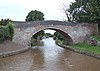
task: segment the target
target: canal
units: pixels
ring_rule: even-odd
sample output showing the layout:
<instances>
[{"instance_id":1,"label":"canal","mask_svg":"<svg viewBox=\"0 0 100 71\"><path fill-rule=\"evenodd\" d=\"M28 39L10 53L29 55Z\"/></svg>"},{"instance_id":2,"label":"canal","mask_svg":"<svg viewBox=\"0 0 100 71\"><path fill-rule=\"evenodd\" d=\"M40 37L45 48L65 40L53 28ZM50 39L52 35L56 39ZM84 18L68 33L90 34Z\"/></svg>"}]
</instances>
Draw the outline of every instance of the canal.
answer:
<instances>
[{"instance_id":1,"label":"canal","mask_svg":"<svg viewBox=\"0 0 100 71\"><path fill-rule=\"evenodd\" d=\"M0 71L100 71L100 61L99 59L95 59L95 58L80 54L73 52L63 48L56 45L54 40L51 38L47 38L49 39L43 39L42 41L44 42L44 46L38 47L32 47L32 49L24 53L23 53L16 55L11 56L3 58L0 58Z\"/></svg>"}]
</instances>

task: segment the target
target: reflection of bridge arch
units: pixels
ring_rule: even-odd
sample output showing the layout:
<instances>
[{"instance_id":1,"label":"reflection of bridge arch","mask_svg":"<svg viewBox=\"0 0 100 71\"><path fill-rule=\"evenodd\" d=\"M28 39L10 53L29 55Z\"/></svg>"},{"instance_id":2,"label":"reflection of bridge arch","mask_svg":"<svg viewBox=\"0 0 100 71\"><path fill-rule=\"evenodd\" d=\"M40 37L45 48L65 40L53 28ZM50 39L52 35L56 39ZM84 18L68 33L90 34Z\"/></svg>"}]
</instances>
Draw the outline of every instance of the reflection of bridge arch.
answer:
<instances>
[{"instance_id":1,"label":"reflection of bridge arch","mask_svg":"<svg viewBox=\"0 0 100 71\"><path fill-rule=\"evenodd\" d=\"M42 30L49 29L55 30L61 33L67 38L68 42L68 44L73 44L81 42L85 41L84 40L86 35L92 34L96 34L97 32L97 25L95 24L86 24L82 23L84 24L75 23L71 23L59 21L37 21L33 22L14 22L15 30L14 34L13 41L19 44L26 45L30 45L30 41L32 36L38 32Z\"/></svg>"},{"instance_id":2,"label":"reflection of bridge arch","mask_svg":"<svg viewBox=\"0 0 100 71\"><path fill-rule=\"evenodd\" d=\"M35 34L43 30L50 29L50 30L54 30L60 33L65 37L66 43L66 44L70 45L73 44L73 41L70 35L61 29L53 27L48 27L40 29L31 35L31 37Z\"/></svg>"}]
</instances>

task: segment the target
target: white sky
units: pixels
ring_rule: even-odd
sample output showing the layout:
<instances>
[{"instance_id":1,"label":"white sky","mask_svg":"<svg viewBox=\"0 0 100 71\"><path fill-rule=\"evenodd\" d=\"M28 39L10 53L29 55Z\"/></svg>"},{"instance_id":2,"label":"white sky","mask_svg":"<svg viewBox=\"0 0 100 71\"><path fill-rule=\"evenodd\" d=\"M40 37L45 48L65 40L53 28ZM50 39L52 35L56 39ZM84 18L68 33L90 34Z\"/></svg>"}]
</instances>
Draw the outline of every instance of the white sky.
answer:
<instances>
[{"instance_id":1,"label":"white sky","mask_svg":"<svg viewBox=\"0 0 100 71\"><path fill-rule=\"evenodd\" d=\"M44 30L46 32L44 33L49 33L53 34L57 31L53 30L48 29Z\"/></svg>"},{"instance_id":2,"label":"white sky","mask_svg":"<svg viewBox=\"0 0 100 71\"><path fill-rule=\"evenodd\" d=\"M65 15L62 11L61 8L62 10L62 5L63 3L68 5L70 2L75 1L73 0L0 0L0 19L3 19L1 18L6 19L8 18L14 21L25 21L25 19L28 13L32 10L37 10L43 12L45 16L44 15L45 19L46 20L65 20L66 19Z\"/></svg>"}]
</instances>

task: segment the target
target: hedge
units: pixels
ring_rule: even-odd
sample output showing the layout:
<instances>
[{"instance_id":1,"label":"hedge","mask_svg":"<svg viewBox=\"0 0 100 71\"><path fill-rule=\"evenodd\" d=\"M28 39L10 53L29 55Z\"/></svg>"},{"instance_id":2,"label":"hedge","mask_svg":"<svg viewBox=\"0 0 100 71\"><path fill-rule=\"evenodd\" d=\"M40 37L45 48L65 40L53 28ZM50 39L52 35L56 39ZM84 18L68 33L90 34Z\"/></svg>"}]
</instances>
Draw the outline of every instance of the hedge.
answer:
<instances>
[{"instance_id":1,"label":"hedge","mask_svg":"<svg viewBox=\"0 0 100 71\"><path fill-rule=\"evenodd\" d=\"M0 25L0 43L1 43L6 40L12 40L14 32L14 29L13 24L10 20L9 23L6 25Z\"/></svg>"}]
</instances>

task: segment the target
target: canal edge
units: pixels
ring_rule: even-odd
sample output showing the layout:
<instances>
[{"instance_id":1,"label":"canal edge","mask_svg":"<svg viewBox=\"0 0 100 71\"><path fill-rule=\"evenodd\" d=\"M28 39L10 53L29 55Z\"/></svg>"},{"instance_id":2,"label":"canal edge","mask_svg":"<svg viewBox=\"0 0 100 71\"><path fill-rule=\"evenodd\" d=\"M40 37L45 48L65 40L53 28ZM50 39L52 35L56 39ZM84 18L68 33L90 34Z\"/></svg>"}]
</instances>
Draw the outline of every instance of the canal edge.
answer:
<instances>
[{"instance_id":1,"label":"canal edge","mask_svg":"<svg viewBox=\"0 0 100 71\"><path fill-rule=\"evenodd\" d=\"M72 51L78 53L82 54L93 57L97 59L100 59L100 56L95 55L97 54L87 52L85 51L77 50L73 48L71 48L72 46L61 45L61 44L56 43L57 45L61 47Z\"/></svg>"},{"instance_id":2,"label":"canal edge","mask_svg":"<svg viewBox=\"0 0 100 71\"><path fill-rule=\"evenodd\" d=\"M0 53L0 58L2 58L10 56L15 55L26 52L27 51L31 48L29 47L22 49L9 52L4 52Z\"/></svg>"}]
</instances>

